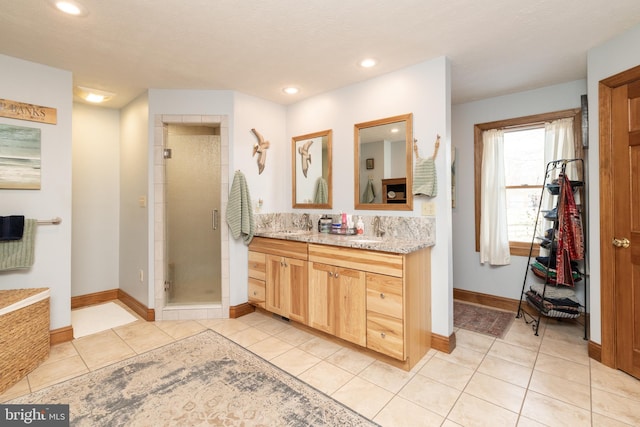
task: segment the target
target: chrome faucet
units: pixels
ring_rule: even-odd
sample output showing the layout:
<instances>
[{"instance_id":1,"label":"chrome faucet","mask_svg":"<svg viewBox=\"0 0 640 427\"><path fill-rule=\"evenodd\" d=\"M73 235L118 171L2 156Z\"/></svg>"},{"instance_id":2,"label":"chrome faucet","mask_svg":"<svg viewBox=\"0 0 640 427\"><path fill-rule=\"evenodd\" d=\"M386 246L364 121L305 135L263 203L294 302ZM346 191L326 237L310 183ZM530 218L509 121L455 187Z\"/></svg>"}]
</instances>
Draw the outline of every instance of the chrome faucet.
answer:
<instances>
[{"instance_id":1,"label":"chrome faucet","mask_svg":"<svg viewBox=\"0 0 640 427\"><path fill-rule=\"evenodd\" d=\"M384 236L385 232L386 231L381 228L380 220L380 216L375 216L373 220L373 229L376 237L380 237Z\"/></svg>"},{"instance_id":2,"label":"chrome faucet","mask_svg":"<svg viewBox=\"0 0 640 427\"><path fill-rule=\"evenodd\" d=\"M310 217L308 213L304 213L302 216L301 227L302 228L307 230L308 231L312 230L313 228Z\"/></svg>"}]
</instances>

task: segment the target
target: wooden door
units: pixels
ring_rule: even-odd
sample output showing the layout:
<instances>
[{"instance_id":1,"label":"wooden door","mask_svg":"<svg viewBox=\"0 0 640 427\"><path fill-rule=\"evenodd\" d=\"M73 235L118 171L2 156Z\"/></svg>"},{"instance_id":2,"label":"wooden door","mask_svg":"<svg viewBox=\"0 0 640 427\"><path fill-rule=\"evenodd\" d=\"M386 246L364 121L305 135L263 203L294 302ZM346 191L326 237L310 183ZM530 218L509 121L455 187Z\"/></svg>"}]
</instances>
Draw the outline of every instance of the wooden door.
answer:
<instances>
[{"instance_id":1,"label":"wooden door","mask_svg":"<svg viewBox=\"0 0 640 427\"><path fill-rule=\"evenodd\" d=\"M266 278L265 282L266 290L265 300L266 309L271 312L283 316L287 316L288 312L287 296L285 290L283 275L284 271L284 258L282 257L271 255L266 255Z\"/></svg>"},{"instance_id":2,"label":"wooden door","mask_svg":"<svg viewBox=\"0 0 640 427\"><path fill-rule=\"evenodd\" d=\"M307 261L289 258L286 258L286 265L287 285L289 296L290 306L288 318L304 324L308 324L308 306L309 302L308 291L308 282Z\"/></svg>"},{"instance_id":3,"label":"wooden door","mask_svg":"<svg viewBox=\"0 0 640 427\"><path fill-rule=\"evenodd\" d=\"M335 316L333 300L334 294L332 285L329 274L333 275L332 271L333 267L325 264L311 262L308 267L309 269L309 280L308 285L309 299L309 326L333 335L335 332Z\"/></svg>"},{"instance_id":4,"label":"wooden door","mask_svg":"<svg viewBox=\"0 0 640 427\"><path fill-rule=\"evenodd\" d=\"M616 363L617 367L640 379L640 80L614 88L611 94L612 179L614 190L614 201L613 236L602 236L602 239L609 239L614 247L615 268L616 342Z\"/></svg>"},{"instance_id":5,"label":"wooden door","mask_svg":"<svg viewBox=\"0 0 640 427\"><path fill-rule=\"evenodd\" d=\"M337 322L336 325L336 336L362 346L366 346L366 286L365 273L361 271L342 268L335 268L333 280L335 288L335 298Z\"/></svg>"}]
</instances>

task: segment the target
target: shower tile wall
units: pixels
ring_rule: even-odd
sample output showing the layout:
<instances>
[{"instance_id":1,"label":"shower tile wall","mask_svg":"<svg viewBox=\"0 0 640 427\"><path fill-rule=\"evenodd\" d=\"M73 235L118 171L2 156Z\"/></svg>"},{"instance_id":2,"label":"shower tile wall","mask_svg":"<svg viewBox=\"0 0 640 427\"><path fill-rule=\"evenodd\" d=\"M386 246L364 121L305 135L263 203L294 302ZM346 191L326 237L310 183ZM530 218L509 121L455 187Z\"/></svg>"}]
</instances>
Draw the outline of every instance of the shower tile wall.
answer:
<instances>
[{"instance_id":1,"label":"shower tile wall","mask_svg":"<svg viewBox=\"0 0 640 427\"><path fill-rule=\"evenodd\" d=\"M220 223L225 225L226 221L225 215L228 198L229 178L229 153L228 120L227 116L205 115L156 115L154 131L154 191L155 202L154 211L154 283L156 320L177 320L227 318L229 311L229 262L228 227L221 227L221 290L222 300L220 305L197 305L166 307L164 287L165 269L165 195L165 180L163 150L164 144L168 136L168 130L166 124L219 124L221 144L220 161L221 175L220 210L221 214Z\"/></svg>"}]
</instances>

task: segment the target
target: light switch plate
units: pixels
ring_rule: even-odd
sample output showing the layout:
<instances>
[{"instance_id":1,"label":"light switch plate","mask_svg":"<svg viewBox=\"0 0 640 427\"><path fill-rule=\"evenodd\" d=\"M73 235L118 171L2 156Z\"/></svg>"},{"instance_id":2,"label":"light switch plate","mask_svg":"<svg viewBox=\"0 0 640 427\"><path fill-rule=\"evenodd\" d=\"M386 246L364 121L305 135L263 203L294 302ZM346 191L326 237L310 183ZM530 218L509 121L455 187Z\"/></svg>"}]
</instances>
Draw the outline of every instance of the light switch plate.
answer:
<instances>
[{"instance_id":1,"label":"light switch plate","mask_svg":"<svg viewBox=\"0 0 640 427\"><path fill-rule=\"evenodd\" d=\"M422 205L422 216L435 216L436 209L435 202L424 202Z\"/></svg>"}]
</instances>

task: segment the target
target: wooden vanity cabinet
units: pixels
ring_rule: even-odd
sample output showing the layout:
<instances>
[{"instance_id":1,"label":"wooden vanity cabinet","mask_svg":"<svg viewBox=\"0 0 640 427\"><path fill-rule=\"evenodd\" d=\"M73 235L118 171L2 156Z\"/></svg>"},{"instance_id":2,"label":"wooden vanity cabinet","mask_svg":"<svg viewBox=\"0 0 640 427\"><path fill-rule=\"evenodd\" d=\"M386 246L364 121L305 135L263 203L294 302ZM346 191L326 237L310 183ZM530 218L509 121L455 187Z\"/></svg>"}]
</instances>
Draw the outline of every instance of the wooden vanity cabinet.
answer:
<instances>
[{"instance_id":1,"label":"wooden vanity cabinet","mask_svg":"<svg viewBox=\"0 0 640 427\"><path fill-rule=\"evenodd\" d=\"M407 254L398 254L313 244L309 244L310 288L310 304L309 321L311 326L339 336L340 325L350 328L350 334L360 336L351 341L400 361L405 369L411 369L426 353L430 347L431 336L430 277L430 249L426 248ZM346 286L330 276L331 272L341 275L346 271L357 272L360 278L357 286ZM352 294L352 300L359 299L359 304L342 305L340 309L338 301L348 300L344 293ZM334 302L333 308L325 301ZM364 311L364 325L362 321L362 311ZM341 297L335 295L343 291Z\"/></svg>"},{"instance_id":2,"label":"wooden vanity cabinet","mask_svg":"<svg viewBox=\"0 0 640 427\"><path fill-rule=\"evenodd\" d=\"M366 296L365 273L358 270L337 267L321 263L315 263L311 262L309 268L309 326L362 346L366 346Z\"/></svg>"},{"instance_id":3,"label":"wooden vanity cabinet","mask_svg":"<svg viewBox=\"0 0 640 427\"><path fill-rule=\"evenodd\" d=\"M303 242L290 241L255 237L249 246L250 260L252 252L264 255L265 263L265 298L264 309L303 324L308 324L308 284L307 257L307 244ZM251 302L251 279L249 285Z\"/></svg>"},{"instance_id":4,"label":"wooden vanity cabinet","mask_svg":"<svg viewBox=\"0 0 640 427\"><path fill-rule=\"evenodd\" d=\"M269 311L384 355L388 361L409 371L429 350L431 341L431 324L430 247L406 254L401 254L284 240L255 237L249 246L249 303L262 306ZM259 296L262 288L265 296Z\"/></svg>"},{"instance_id":5,"label":"wooden vanity cabinet","mask_svg":"<svg viewBox=\"0 0 640 427\"><path fill-rule=\"evenodd\" d=\"M404 360L404 320L403 283L402 278L371 273L367 273L366 277L367 285L367 347L374 350L400 360Z\"/></svg>"},{"instance_id":6,"label":"wooden vanity cabinet","mask_svg":"<svg viewBox=\"0 0 640 427\"><path fill-rule=\"evenodd\" d=\"M266 263L266 254L249 250L248 255L248 297L249 303L260 307L265 308L266 287L265 283Z\"/></svg>"}]
</instances>

